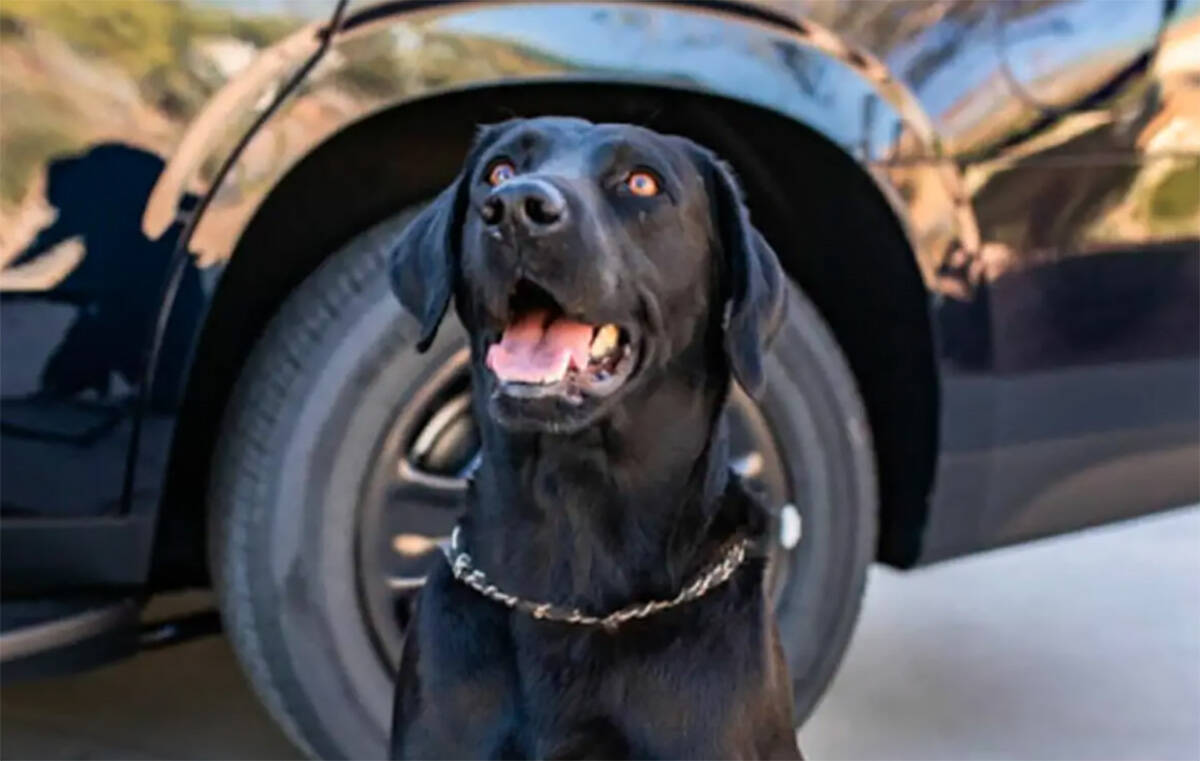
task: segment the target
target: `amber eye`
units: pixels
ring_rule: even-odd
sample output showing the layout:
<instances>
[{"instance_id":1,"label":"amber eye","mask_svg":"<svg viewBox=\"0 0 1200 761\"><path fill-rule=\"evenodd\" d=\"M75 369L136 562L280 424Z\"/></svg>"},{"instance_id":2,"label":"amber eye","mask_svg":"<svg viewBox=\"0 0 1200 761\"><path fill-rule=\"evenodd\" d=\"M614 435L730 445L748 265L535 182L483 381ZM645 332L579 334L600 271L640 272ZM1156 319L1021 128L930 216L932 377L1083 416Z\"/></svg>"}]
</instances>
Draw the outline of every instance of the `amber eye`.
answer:
<instances>
[{"instance_id":1,"label":"amber eye","mask_svg":"<svg viewBox=\"0 0 1200 761\"><path fill-rule=\"evenodd\" d=\"M659 190L657 181L653 175L645 171L634 171L626 180L626 184L633 194L642 197L650 197L656 195Z\"/></svg>"},{"instance_id":2,"label":"amber eye","mask_svg":"<svg viewBox=\"0 0 1200 761\"><path fill-rule=\"evenodd\" d=\"M499 185L515 176L516 170L512 163L505 161L498 161L490 169L487 179L488 184L494 187Z\"/></svg>"}]
</instances>

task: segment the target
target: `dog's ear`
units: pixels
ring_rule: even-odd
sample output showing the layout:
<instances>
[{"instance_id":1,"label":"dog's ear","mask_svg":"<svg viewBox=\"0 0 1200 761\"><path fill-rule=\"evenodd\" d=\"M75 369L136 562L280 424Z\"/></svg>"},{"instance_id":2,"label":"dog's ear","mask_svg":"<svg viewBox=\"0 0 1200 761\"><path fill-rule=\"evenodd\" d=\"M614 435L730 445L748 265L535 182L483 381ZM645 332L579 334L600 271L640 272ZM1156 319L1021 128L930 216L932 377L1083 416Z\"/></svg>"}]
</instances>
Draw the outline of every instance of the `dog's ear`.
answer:
<instances>
[{"instance_id":1,"label":"dog's ear","mask_svg":"<svg viewBox=\"0 0 1200 761\"><path fill-rule=\"evenodd\" d=\"M449 304L455 281L462 220L465 207L464 173L438 195L405 229L390 254L390 276L392 289L404 308L419 321L420 331L416 347L421 353L428 349L435 337Z\"/></svg>"},{"instance_id":2,"label":"dog's ear","mask_svg":"<svg viewBox=\"0 0 1200 761\"><path fill-rule=\"evenodd\" d=\"M714 222L723 253L726 277L725 348L736 380L750 396L758 399L765 385L763 365L764 356L782 321L786 306L786 277L773 250L760 233L751 223L748 210L743 202L741 189L731 169L720 160L705 152L709 192L714 211Z\"/></svg>"},{"instance_id":3,"label":"dog's ear","mask_svg":"<svg viewBox=\"0 0 1200 761\"><path fill-rule=\"evenodd\" d=\"M416 347L421 353L427 350L433 341L451 300L457 278L463 225L468 205L470 185L474 178L479 157L507 127L509 123L482 128L464 163L463 169L451 184L445 189L408 224L390 253L390 277L392 289L404 308L419 321L420 331Z\"/></svg>"}]
</instances>

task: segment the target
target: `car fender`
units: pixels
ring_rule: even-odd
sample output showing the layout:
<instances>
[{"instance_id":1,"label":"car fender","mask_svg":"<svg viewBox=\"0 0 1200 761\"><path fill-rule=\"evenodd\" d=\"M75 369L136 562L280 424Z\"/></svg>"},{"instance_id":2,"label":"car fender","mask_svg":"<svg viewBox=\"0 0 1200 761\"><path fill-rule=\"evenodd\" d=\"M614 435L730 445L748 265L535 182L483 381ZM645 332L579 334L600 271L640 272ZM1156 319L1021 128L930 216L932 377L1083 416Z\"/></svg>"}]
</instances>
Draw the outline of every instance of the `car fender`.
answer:
<instances>
[{"instance_id":1,"label":"car fender","mask_svg":"<svg viewBox=\"0 0 1200 761\"><path fill-rule=\"evenodd\" d=\"M185 192L211 193L210 201L187 243L201 269L226 262L256 210L290 168L331 135L377 111L451 91L501 84L554 81L620 82L696 91L773 110L810 127L855 157L871 175L905 227L926 283L932 283L941 256L956 243L973 250L978 234L957 167L944 154L935 126L911 92L880 60L812 21L748 11L744 6L722 3L643 3L561 4L518 2L488 6L472 3L386 2L359 8L345 18L327 52L295 93L252 135L223 177L216 177L217 158L239 137L229 130L236 114L257 102L262 108L286 77L316 51L323 25L311 24L275 45L213 97L186 134L151 195L142 224L148 235L166 228Z\"/></svg>"}]
</instances>

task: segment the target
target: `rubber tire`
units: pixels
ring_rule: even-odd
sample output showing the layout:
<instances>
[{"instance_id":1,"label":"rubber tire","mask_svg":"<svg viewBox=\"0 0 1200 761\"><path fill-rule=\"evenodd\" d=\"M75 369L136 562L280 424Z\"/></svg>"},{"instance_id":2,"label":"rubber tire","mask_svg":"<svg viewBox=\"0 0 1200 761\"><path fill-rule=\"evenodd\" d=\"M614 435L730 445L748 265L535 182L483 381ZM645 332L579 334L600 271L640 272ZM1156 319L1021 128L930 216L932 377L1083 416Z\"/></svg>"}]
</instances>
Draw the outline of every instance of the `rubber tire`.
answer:
<instances>
[{"instance_id":1,"label":"rubber tire","mask_svg":"<svg viewBox=\"0 0 1200 761\"><path fill-rule=\"evenodd\" d=\"M833 678L847 648L860 611L869 567L875 554L879 504L874 450L867 415L850 367L832 333L814 305L794 286L788 300L788 314L766 363L768 386L760 402L780 451L803 453L786 460L793 503L802 515L802 537L786 557L790 568L775 613L793 684L794 718L798 727L811 715Z\"/></svg>"},{"instance_id":2,"label":"rubber tire","mask_svg":"<svg viewBox=\"0 0 1200 761\"><path fill-rule=\"evenodd\" d=\"M373 644L356 586L354 543L357 497L377 444L409 391L427 378L464 343L461 328L450 318L429 354L412 352L416 323L403 314L389 290L386 263L389 246L415 212L407 211L355 238L308 277L284 303L247 360L225 414L209 491L209 541L211 569L228 637L256 692L290 738L307 754L326 758L377 758L385 756L392 695L391 675ZM804 467L788 462L804 520L804 537L790 557L791 570L778 620L795 679L797 723L809 714L831 679L852 632L874 546L876 498L870 438L853 378L830 332L808 300L794 290L787 319L768 363L767 415L784 447L805 447Z\"/></svg>"}]
</instances>

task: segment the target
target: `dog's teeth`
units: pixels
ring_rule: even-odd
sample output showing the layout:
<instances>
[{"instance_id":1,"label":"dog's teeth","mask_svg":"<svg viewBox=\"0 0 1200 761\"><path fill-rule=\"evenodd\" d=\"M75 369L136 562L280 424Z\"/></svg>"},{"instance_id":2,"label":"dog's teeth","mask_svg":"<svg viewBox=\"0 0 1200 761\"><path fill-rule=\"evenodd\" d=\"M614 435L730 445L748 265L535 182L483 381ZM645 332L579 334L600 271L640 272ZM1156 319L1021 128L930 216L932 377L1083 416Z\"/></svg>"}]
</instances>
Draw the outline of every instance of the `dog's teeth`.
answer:
<instances>
[{"instance_id":1,"label":"dog's teeth","mask_svg":"<svg viewBox=\"0 0 1200 761\"><path fill-rule=\"evenodd\" d=\"M604 325L598 329L594 338L590 346L589 353L594 360L606 356L617 345L620 333L619 328L615 325L610 323Z\"/></svg>"}]
</instances>

